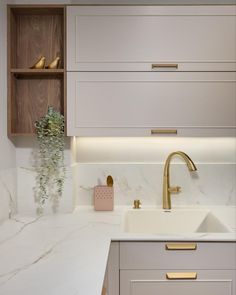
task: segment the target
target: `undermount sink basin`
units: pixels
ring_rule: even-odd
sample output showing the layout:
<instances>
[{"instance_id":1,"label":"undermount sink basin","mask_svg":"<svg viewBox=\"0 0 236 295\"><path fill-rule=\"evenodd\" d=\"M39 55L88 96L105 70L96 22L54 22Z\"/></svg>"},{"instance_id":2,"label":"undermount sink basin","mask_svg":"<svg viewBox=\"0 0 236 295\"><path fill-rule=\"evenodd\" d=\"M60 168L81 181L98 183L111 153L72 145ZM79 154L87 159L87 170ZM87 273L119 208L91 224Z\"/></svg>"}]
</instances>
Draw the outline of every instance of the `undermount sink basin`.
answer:
<instances>
[{"instance_id":1,"label":"undermount sink basin","mask_svg":"<svg viewBox=\"0 0 236 295\"><path fill-rule=\"evenodd\" d=\"M129 210L124 213L123 225L123 229L125 232L136 233L163 234L174 234L197 233L219 233L230 232L230 229L219 220L210 210L194 209L173 209L170 211L165 211L161 209L132 209L134 210Z\"/></svg>"}]
</instances>

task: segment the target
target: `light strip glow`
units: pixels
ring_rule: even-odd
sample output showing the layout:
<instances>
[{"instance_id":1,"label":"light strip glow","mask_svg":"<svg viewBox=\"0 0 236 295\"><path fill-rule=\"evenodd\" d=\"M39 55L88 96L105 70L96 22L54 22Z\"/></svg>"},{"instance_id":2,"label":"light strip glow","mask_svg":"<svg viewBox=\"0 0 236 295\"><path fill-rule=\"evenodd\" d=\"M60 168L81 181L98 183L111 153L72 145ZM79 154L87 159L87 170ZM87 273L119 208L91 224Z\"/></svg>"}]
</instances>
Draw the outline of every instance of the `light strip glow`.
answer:
<instances>
[{"instance_id":1,"label":"light strip glow","mask_svg":"<svg viewBox=\"0 0 236 295\"><path fill-rule=\"evenodd\" d=\"M99 137L81 138L77 137L73 142L72 148L75 161L81 163L159 163L163 163L170 152L181 150L189 154L196 163L236 163L236 138L223 138L219 137L215 138L198 138L194 137L180 138L166 137L160 138L138 137L113 137L105 138Z\"/></svg>"}]
</instances>

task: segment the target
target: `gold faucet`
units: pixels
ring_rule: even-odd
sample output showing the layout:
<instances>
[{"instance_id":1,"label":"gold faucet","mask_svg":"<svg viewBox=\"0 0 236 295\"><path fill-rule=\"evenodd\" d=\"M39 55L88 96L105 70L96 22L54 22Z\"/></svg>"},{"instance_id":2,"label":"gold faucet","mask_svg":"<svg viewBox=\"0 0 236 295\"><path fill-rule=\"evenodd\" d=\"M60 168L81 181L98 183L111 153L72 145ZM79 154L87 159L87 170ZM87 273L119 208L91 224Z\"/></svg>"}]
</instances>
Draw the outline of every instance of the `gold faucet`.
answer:
<instances>
[{"instance_id":1,"label":"gold faucet","mask_svg":"<svg viewBox=\"0 0 236 295\"><path fill-rule=\"evenodd\" d=\"M177 151L172 153L167 157L164 168L163 183L163 209L171 209L171 193L177 193L181 192L181 187L178 186L174 187L170 187L170 178L169 173L170 167L170 163L173 156L177 155L184 159L184 160L186 163L189 170L190 171L196 171L197 169L194 163L188 155L181 151Z\"/></svg>"}]
</instances>

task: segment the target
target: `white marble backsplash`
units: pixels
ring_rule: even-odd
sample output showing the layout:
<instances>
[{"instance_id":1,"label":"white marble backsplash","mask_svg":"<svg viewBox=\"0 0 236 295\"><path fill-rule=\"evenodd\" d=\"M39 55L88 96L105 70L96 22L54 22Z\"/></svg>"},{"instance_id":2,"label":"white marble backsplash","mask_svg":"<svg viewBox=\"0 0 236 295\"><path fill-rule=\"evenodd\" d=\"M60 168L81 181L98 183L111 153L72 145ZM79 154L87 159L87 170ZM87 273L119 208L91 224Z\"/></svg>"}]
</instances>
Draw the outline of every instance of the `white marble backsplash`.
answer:
<instances>
[{"instance_id":1,"label":"white marble backsplash","mask_svg":"<svg viewBox=\"0 0 236 295\"><path fill-rule=\"evenodd\" d=\"M0 223L4 220L9 218L10 217L15 213L17 209L16 188L16 169L4 169L0 171Z\"/></svg>"},{"instance_id":2,"label":"white marble backsplash","mask_svg":"<svg viewBox=\"0 0 236 295\"><path fill-rule=\"evenodd\" d=\"M59 212L71 212L75 206L93 206L93 187L98 184L105 184L107 175L112 175L114 179L115 199L115 205L132 205L134 199L140 199L143 205L162 205L163 163L170 151L182 149L189 154L196 164L198 171L191 174L181 159L175 158L171 164L171 185L178 185L182 187L182 192L176 195L172 195L172 206L179 205L236 205L236 168L235 153L236 143L235 139L212 138L207 139L179 139L157 140L129 139L106 138L100 139L89 138L72 140L71 147L68 140L65 152L65 162L67 169L67 177L63 196L60 203ZM33 186L35 186L34 153L37 143L30 140L18 140L16 152L17 164L17 191L18 213L26 215L35 215L35 206ZM51 213L51 206L50 201L45 213ZM161 151L167 145L168 150ZM128 158L129 153L133 158ZM144 157L148 154L149 158Z\"/></svg>"},{"instance_id":3,"label":"white marble backsplash","mask_svg":"<svg viewBox=\"0 0 236 295\"><path fill-rule=\"evenodd\" d=\"M77 205L93 205L93 187L98 184L105 184L107 175L112 175L114 179L115 205L132 205L134 199L140 199L143 205L162 205L163 164L113 164L109 163L105 164L86 164L78 163L76 166L76 197ZM171 178L171 185L178 185L182 187L182 192L172 196L172 205L236 205L236 164L196 164L199 171L190 173L185 164L171 164L170 172Z\"/></svg>"},{"instance_id":4,"label":"white marble backsplash","mask_svg":"<svg viewBox=\"0 0 236 295\"><path fill-rule=\"evenodd\" d=\"M17 163L17 187L18 213L24 215L35 216L37 206L34 198L35 176L36 176L35 167L37 163L37 150L38 146L37 142L35 138L31 138L27 139L18 138L17 141L16 157ZM68 137L66 140L66 146L64 154L64 161L66 168L66 177L63 194L61 199L60 199L58 211L60 213L65 213L72 212L75 206L74 203L75 198L74 197L73 170L73 166L71 163L71 157L70 140ZM49 199L45 205L44 214L52 213L52 203Z\"/></svg>"},{"instance_id":5,"label":"white marble backsplash","mask_svg":"<svg viewBox=\"0 0 236 295\"><path fill-rule=\"evenodd\" d=\"M115 205L132 205L134 199L140 199L143 205L162 205L163 164L113 164L109 163L103 164L96 164L80 163L67 167L67 177L63 196L60 202L59 212L72 212L75 205L82 206L89 206L93 205L93 187L98 184L105 184L107 175L112 175L114 179ZM190 173L185 164L174 163L171 167L171 185L178 185L182 187L182 192L172 196L172 207L180 205L236 205L236 164L197 164L198 171ZM18 212L25 215L35 215L36 206L34 201L33 192L33 188L35 184L35 173L32 167L18 167L17 176ZM52 213L50 201L46 207L45 213Z\"/></svg>"},{"instance_id":6,"label":"white marble backsplash","mask_svg":"<svg viewBox=\"0 0 236 295\"><path fill-rule=\"evenodd\" d=\"M35 178L36 174L34 167L22 167L17 167L17 188L18 208L17 212L20 214L33 216L36 215L36 210L37 206L35 202L34 195ZM58 212L63 213L68 213L72 212L75 206L74 204L73 181L73 175L72 170L73 170L71 166L66 166L66 176L62 198L60 200L59 205ZM53 203L49 200L47 200L44 209L44 213L49 214L53 212L52 207Z\"/></svg>"},{"instance_id":7,"label":"white marble backsplash","mask_svg":"<svg viewBox=\"0 0 236 295\"><path fill-rule=\"evenodd\" d=\"M16 167L15 152L15 147L12 141L8 139L7 132L7 68L7 5L7 0L0 0L0 42L1 46L0 55L0 91L1 95L0 100L0 222L6 219L15 211L16 203L16 171L14 168Z\"/></svg>"}]
</instances>

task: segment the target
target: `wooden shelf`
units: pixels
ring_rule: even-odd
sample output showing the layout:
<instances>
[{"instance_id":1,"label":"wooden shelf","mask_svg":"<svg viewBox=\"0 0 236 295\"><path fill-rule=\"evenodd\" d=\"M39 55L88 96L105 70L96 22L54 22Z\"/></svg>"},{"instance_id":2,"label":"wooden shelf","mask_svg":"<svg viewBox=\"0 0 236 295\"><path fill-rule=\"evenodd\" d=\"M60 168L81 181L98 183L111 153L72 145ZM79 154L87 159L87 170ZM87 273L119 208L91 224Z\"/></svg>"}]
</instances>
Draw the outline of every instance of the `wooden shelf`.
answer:
<instances>
[{"instance_id":1,"label":"wooden shelf","mask_svg":"<svg viewBox=\"0 0 236 295\"><path fill-rule=\"evenodd\" d=\"M28 75L35 74L40 74L47 75L60 73L64 73L64 69L11 69L11 73L26 74L30 74Z\"/></svg>"},{"instance_id":2,"label":"wooden shelf","mask_svg":"<svg viewBox=\"0 0 236 295\"><path fill-rule=\"evenodd\" d=\"M10 73L11 72L16 78L33 77L32 78L43 76L48 77L63 77L64 73L64 69L11 69Z\"/></svg>"},{"instance_id":3,"label":"wooden shelf","mask_svg":"<svg viewBox=\"0 0 236 295\"><path fill-rule=\"evenodd\" d=\"M9 136L28 136L35 133L34 122L47 113L48 106L52 106L63 114L65 113L65 65L64 61L65 57L65 6L61 5L9 5L8 8L8 132ZM47 63L53 60L56 56L60 57L59 69L29 69L37 61L40 56L45 56Z\"/></svg>"}]
</instances>

